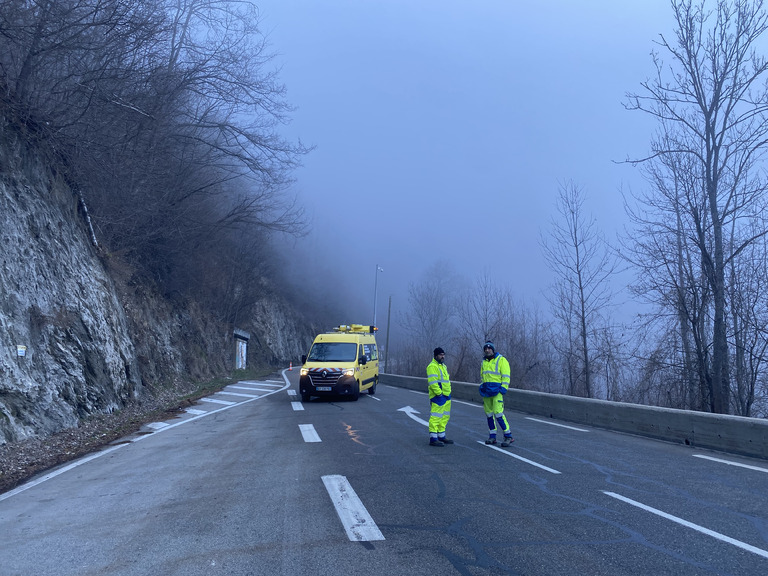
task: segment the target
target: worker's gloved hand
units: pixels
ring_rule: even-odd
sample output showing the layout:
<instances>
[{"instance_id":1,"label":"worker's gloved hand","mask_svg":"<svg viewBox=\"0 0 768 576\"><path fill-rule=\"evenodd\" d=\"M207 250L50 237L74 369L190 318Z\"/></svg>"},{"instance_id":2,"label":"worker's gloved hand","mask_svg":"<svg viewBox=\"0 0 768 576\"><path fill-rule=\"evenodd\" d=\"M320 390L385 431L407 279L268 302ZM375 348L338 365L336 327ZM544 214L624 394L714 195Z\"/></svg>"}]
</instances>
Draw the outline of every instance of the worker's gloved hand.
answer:
<instances>
[{"instance_id":1,"label":"worker's gloved hand","mask_svg":"<svg viewBox=\"0 0 768 576\"><path fill-rule=\"evenodd\" d=\"M438 405L438 406L442 406L447 402L446 397L442 394L440 394L433 397L432 402Z\"/></svg>"},{"instance_id":2,"label":"worker's gloved hand","mask_svg":"<svg viewBox=\"0 0 768 576\"><path fill-rule=\"evenodd\" d=\"M508 389L503 387L502 387L500 391L501 394L504 395L505 395Z\"/></svg>"}]
</instances>

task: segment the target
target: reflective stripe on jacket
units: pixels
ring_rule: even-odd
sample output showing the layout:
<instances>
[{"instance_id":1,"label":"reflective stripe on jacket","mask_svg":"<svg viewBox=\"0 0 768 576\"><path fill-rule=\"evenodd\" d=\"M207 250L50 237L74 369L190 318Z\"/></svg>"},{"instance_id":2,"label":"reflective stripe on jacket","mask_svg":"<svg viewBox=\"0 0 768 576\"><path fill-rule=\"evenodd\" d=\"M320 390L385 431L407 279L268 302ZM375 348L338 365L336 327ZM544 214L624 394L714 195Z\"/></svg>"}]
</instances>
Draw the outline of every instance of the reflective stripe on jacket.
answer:
<instances>
[{"instance_id":1,"label":"reflective stripe on jacket","mask_svg":"<svg viewBox=\"0 0 768 576\"><path fill-rule=\"evenodd\" d=\"M484 358L481 367L481 383L479 391L481 396L486 397L492 397L508 389L510 381L510 369L508 361L502 355L497 353L490 359Z\"/></svg>"},{"instance_id":2,"label":"reflective stripe on jacket","mask_svg":"<svg viewBox=\"0 0 768 576\"><path fill-rule=\"evenodd\" d=\"M426 368L429 396L431 401L437 396L444 396L438 400L439 405L447 400L450 400L451 390L451 385L447 368L444 364L438 363L434 358Z\"/></svg>"}]
</instances>

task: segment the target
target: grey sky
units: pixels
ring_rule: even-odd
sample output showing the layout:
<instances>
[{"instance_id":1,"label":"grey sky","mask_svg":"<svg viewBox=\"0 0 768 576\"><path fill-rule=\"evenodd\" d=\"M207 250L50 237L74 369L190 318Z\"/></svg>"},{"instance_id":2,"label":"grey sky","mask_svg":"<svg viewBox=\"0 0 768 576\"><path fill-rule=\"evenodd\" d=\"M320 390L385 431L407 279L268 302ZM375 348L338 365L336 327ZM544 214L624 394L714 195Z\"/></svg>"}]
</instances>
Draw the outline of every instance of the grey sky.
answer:
<instances>
[{"instance_id":1,"label":"grey sky","mask_svg":"<svg viewBox=\"0 0 768 576\"><path fill-rule=\"evenodd\" d=\"M538 248L540 231L549 229L560 181L573 181L587 192L587 207L610 240L625 220L620 190L645 186L635 168L613 162L645 154L655 126L646 115L624 110L625 95L654 73L650 53L659 34L673 29L669 0L569 1L335 0L259 0L263 30L268 33L291 104L298 107L284 135L317 146L297 172L295 190L310 215L314 232L288 249L295 263L331 282L341 282L339 290L349 302L351 316L339 322L368 322L372 319L375 264L386 270L378 276L378 320L384 325L388 295L394 295L393 314L406 306L407 286L438 260L449 261L454 270L471 280L486 272L523 300L541 303L540 295L552 280Z\"/></svg>"}]
</instances>

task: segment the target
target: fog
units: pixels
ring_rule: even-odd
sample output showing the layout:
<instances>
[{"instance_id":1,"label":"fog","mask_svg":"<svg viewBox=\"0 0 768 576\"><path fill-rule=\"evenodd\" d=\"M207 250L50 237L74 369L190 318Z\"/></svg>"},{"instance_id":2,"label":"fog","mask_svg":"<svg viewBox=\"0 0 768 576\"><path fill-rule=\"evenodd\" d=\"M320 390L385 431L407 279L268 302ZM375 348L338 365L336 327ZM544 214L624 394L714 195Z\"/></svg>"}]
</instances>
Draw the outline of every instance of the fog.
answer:
<instances>
[{"instance_id":1,"label":"fog","mask_svg":"<svg viewBox=\"0 0 768 576\"><path fill-rule=\"evenodd\" d=\"M428 0L338 1L259 1L263 31L268 35L289 101L296 109L283 135L315 147L295 174L293 192L306 211L311 229L305 239L283 239L280 252L288 258L288 275L300 285L346 311L338 323L372 323L376 292L378 325L385 327L390 296L393 321L406 308L408 288L436 264L470 282L484 273L525 302L546 309L544 294L553 280L541 253L539 238L549 230L560 184L571 181L586 192L586 207L610 242L626 223L621 192L646 186L636 168L621 161L644 156L656 126L646 115L625 109L626 92L636 92L654 70L650 54L660 33L669 34L673 21L668 0L518 2L510 0L467 2Z\"/></svg>"}]
</instances>

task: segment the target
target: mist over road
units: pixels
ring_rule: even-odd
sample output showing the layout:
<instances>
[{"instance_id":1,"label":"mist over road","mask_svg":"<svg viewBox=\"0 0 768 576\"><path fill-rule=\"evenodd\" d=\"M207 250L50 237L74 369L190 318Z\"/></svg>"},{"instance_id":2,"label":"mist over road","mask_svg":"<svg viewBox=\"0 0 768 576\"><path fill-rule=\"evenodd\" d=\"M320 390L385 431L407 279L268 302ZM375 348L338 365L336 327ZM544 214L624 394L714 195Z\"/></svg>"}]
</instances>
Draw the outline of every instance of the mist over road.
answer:
<instances>
[{"instance_id":1,"label":"mist over road","mask_svg":"<svg viewBox=\"0 0 768 576\"><path fill-rule=\"evenodd\" d=\"M426 394L380 385L375 396L363 394L357 402L318 400L301 404L297 394L298 370L260 382L239 382L206 399L175 420L159 422L101 452L55 470L0 496L0 572L5 575L109 575L414 574L678 574L765 574L768 570L768 463L579 426L543 420L507 411L516 442L508 450L485 446L485 419L480 406L454 400L447 435L457 443L442 448L428 447Z\"/></svg>"}]
</instances>

